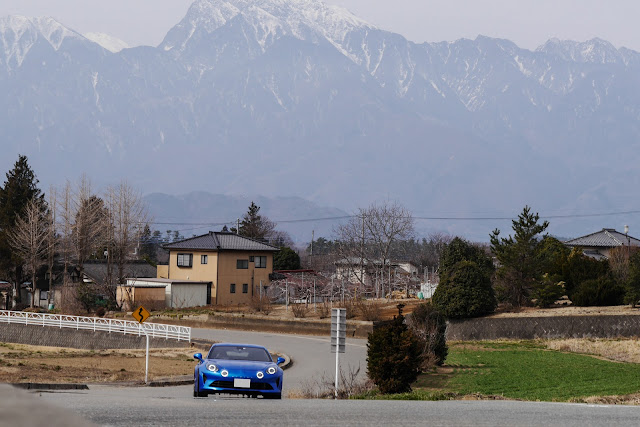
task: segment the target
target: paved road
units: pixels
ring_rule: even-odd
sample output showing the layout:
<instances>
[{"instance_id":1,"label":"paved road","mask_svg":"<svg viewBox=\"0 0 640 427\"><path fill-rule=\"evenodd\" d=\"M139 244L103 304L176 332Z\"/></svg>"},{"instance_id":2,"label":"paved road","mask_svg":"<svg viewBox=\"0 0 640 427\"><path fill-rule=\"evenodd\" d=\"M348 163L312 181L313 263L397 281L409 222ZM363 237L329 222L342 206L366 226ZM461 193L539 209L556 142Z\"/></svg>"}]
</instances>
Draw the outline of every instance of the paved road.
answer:
<instances>
[{"instance_id":1,"label":"paved road","mask_svg":"<svg viewBox=\"0 0 640 427\"><path fill-rule=\"evenodd\" d=\"M38 411L42 403L68 408L96 424L131 427L165 425L169 426L254 425L347 425L362 426L381 425L504 426L539 426L550 425L587 427L592 426L635 425L640 424L640 407L500 401L451 401L429 402L401 401L346 401L285 399L281 401L227 397L192 398L190 386L159 388L125 388L98 386L86 391L70 393L36 393L31 395L31 411Z\"/></svg>"},{"instance_id":2,"label":"paved road","mask_svg":"<svg viewBox=\"0 0 640 427\"><path fill-rule=\"evenodd\" d=\"M7 404L13 405L8 412L14 418L0 417L0 425L43 425L42 420L47 418L47 425L78 425L77 416L99 425L116 426L142 426L281 425L404 425L481 426L537 426L544 425L581 426L640 425L640 407L500 401L451 401L429 402L393 401L344 401L284 399L280 401L226 397L192 398L192 385L161 388L93 386L87 391L26 393L0 386L0 413L7 413ZM292 356L295 362L292 368L285 372L285 390L302 386L307 379L325 375L334 378L334 356L329 351L328 338L320 337L196 329L193 337L218 341L250 342L264 345L275 351L282 351ZM366 341L351 339L344 358L345 365L354 366L360 365L366 371ZM68 409L66 416L61 410L51 410L51 406ZM26 413L26 418L15 416Z\"/></svg>"},{"instance_id":3,"label":"paved road","mask_svg":"<svg viewBox=\"0 0 640 427\"><path fill-rule=\"evenodd\" d=\"M191 334L195 338L221 342L229 342L250 343L266 346L270 351L283 352L290 356L294 362L291 368L285 371L284 390L284 395L293 390L301 390L307 383L324 378L333 383L335 379L335 355L330 352L329 337L293 335L258 332L250 332L227 330L201 329L193 329ZM364 379L366 375L366 340L362 339L348 338L346 352L340 355L340 365L345 374L360 368L360 378Z\"/></svg>"}]
</instances>

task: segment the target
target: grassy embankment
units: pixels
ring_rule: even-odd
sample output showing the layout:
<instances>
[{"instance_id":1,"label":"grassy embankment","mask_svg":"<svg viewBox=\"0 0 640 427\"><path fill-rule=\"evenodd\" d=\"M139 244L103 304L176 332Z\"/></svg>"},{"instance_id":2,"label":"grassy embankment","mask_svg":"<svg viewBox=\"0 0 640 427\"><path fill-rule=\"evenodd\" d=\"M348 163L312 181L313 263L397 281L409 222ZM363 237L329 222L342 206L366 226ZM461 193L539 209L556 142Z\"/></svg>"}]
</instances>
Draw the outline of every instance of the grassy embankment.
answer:
<instances>
[{"instance_id":1,"label":"grassy embankment","mask_svg":"<svg viewBox=\"0 0 640 427\"><path fill-rule=\"evenodd\" d=\"M413 392L405 394L382 396L372 392L360 398L416 400L458 399L467 396L482 398L499 398L548 401L585 401L596 396L623 396L640 392L640 364L602 359L601 352L590 355L563 352L551 348L564 348L552 342L536 341L526 341L510 342L493 342L451 343L445 367L422 375L413 385ZM602 343L602 347L608 347L606 343ZM614 342L609 347L615 347Z\"/></svg>"}]
</instances>

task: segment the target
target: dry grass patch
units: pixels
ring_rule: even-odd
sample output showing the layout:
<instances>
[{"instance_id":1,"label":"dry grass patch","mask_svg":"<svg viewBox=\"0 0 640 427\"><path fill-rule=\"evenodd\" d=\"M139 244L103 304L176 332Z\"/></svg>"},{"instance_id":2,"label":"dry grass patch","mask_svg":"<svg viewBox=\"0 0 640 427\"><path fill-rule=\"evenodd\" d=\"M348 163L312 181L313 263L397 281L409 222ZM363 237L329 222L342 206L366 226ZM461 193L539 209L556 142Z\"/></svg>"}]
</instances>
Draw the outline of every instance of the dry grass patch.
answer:
<instances>
[{"instance_id":1,"label":"dry grass patch","mask_svg":"<svg viewBox=\"0 0 640 427\"><path fill-rule=\"evenodd\" d=\"M542 341L549 349L567 352L592 355L614 361L634 363L640 363L640 342L635 339L597 339L572 339L546 340Z\"/></svg>"}]
</instances>

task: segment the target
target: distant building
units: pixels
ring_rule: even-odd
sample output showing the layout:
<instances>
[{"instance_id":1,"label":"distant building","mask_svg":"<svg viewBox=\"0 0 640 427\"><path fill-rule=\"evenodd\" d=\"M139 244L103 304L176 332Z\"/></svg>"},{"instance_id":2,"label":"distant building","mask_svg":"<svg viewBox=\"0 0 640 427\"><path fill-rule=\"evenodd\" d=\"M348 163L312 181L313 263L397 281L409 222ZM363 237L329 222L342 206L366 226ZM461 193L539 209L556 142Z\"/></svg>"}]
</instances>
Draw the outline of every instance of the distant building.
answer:
<instances>
[{"instance_id":1,"label":"distant building","mask_svg":"<svg viewBox=\"0 0 640 427\"><path fill-rule=\"evenodd\" d=\"M149 298L159 298L159 288L163 289L167 306L172 307L198 306L212 304L222 305L241 304L248 304L254 295L260 294L260 286L267 287L270 283L269 275L273 272L273 256L279 249L259 241L228 232L209 232L209 233L162 246L169 252L169 264L158 266L157 278L140 278L128 281L127 286L141 289L144 285L148 290L142 291ZM140 295L141 290L136 289L133 293Z\"/></svg>"},{"instance_id":2,"label":"distant building","mask_svg":"<svg viewBox=\"0 0 640 427\"><path fill-rule=\"evenodd\" d=\"M623 233L619 232L614 229L604 228L600 231L593 233L564 242L565 245L572 248L578 247L582 249L584 254L596 259L608 259L613 248L628 246L636 247L640 247L640 240Z\"/></svg>"}]
</instances>

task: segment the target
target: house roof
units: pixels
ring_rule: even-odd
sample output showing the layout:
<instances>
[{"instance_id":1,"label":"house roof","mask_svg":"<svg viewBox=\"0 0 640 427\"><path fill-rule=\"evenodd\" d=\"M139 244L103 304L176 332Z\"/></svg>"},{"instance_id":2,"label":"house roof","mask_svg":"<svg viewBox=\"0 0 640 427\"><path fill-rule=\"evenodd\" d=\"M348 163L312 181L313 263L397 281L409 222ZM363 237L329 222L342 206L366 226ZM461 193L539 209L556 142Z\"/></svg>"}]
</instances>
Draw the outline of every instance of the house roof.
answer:
<instances>
[{"instance_id":1,"label":"house roof","mask_svg":"<svg viewBox=\"0 0 640 427\"><path fill-rule=\"evenodd\" d=\"M619 232L614 229L603 228L603 230L570 240L564 242L566 246L593 247L610 248L629 245L632 246L640 246L640 240Z\"/></svg>"},{"instance_id":2,"label":"house roof","mask_svg":"<svg viewBox=\"0 0 640 427\"><path fill-rule=\"evenodd\" d=\"M123 270L125 277L156 277L157 273L157 268L149 264L145 261L130 261L125 264ZM104 262L89 262L84 264L83 269L85 275L91 278L94 282L103 283L107 280L108 273L107 269L108 265ZM112 265L112 274L117 276L117 266Z\"/></svg>"},{"instance_id":3,"label":"house roof","mask_svg":"<svg viewBox=\"0 0 640 427\"><path fill-rule=\"evenodd\" d=\"M218 251L270 251L274 252L279 250L278 248L253 239L242 236L229 232L210 232L203 235L190 238L181 241L163 245L163 248L167 250L195 250Z\"/></svg>"}]
</instances>

